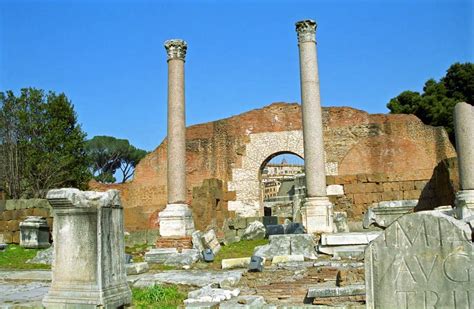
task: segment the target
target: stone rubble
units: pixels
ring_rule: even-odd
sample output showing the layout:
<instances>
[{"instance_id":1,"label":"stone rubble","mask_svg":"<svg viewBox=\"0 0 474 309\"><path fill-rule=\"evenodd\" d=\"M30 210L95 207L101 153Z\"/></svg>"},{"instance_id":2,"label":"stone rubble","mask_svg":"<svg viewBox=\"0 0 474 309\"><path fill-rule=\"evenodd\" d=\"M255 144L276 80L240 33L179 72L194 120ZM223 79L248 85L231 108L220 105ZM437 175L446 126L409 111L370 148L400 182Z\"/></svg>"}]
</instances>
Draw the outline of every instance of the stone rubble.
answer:
<instances>
[{"instance_id":1,"label":"stone rubble","mask_svg":"<svg viewBox=\"0 0 474 309\"><path fill-rule=\"evenodd\" d=\"M165 265L172 266L189 266L195 263L202 257L202 253L199 250L195 249L183 249L181 253L174 253L168 256L166 260L165 260L163 264Z\"/></svg>"},{"instance_id":2,"label":"stone rubble","mask_svg":"<svg viewBox=\"0 0 474 309\"><path fill-rule=\"evenodd\" d=\"M210 284L197 290L191 291L188 294L188 298L184 302L185 305L196 303L219 303L223 301L228 300L239 295L241 290L237 289L229 290L218 288L213 288Z\"/></svg>"},{"instance_id":3,"label":"stone rubble","mask_svg":"<svg viewBox=\"0 0 474 309\"><path fill-rule=\"evenodd\" d=\"M274 265L282 263L295 262L304 262L304 256L302 255L285 255L281 256L274 256L272 260L272 264Z\"/></svg>"},{"instance_id":4,"label":"stone rubble","mask_svg":"<svg viewBox=\"0 0 474 309\"><path fill-rule=\"evenodd\" d=\"M213 228L202 234L201 240L205 249L211 249L215 255L217 255L221 248L221 246L217 238L215 231L214 232Z\"/></svg>"},{"instance_id":5,"label":"stone rubble","mask_svg":"<svg viewBox=\"0 0 474 309\"><path fill-rule=\"evenodd\" d=\"M177 248L154 248L145 253L145 257L144 258L146 262L151 263L156 263L160 264L165 262L168 258L174 254L177 254L178 252Z\"/></svg>"},{"instance_id":6,"label":"stone rubble","mask_svg":"<svg viewBox=\"0 0 474 309\"><path fill-rule=\"evenodd\" d=\"M132 263L126 264L126 269L127 275L136 275L148 272L149 270L149 266L147 262L141 262L137 263Z\"/></svg>"},{"instance_id":7,"label":"stone rubble","mask_svg":"<svg viewBox=\"0 0 474 309\"><path fill-rule=\"evenodd\" d=\"M54 244L50 246L52 247L46 248L48 249L38 251L38 252L35 257L26 261L26 263L37 264L41 264L52 265L54 260Z\"/></svg>"},{"instance_id":8,"label":"stone rubble","mask_svg":"<svg viewBox=\"0 0 474 309\"><path fill-rule=\"evenodd\" d=\"M266 230L264 225L262 222L258 221L253 221L248 225L243 234L241 237L242 240L253 240L264 239L266 234Z\"/></svg>"},{"instance_id":9,"label":"stone rubble","mask_svg":"<svg viewBox=\"0 0 474 309\"><path fill-rule=\"evenodd\" d=\"M236 286L242 277L243 270L216 271L204 270L173 270L157 273L149 273L141 275L133 284L134 287L148 287L157 284L176 284L203 287L212 284L216 284L222 288L227 288Z\"/></svg>"}]
</instances>

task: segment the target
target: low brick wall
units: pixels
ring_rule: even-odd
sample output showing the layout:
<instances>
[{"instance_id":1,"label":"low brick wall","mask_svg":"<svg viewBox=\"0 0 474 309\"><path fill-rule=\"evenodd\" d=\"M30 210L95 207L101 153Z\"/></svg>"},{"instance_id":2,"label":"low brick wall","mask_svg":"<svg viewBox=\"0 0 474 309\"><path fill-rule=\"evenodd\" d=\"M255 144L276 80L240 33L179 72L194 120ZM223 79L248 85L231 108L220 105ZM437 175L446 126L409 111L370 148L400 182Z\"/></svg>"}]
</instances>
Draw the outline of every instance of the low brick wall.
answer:
<instances>
[{"instance_id":1,"label":"low brick wall","mask_svg":"<svg viewBox=\"0 0 474 309\"><path fill-rule=\"evenodd\" d=\"M402 175L377 173L375 174L366 174L335 176L327 176L327 185L337 184L342 185L344 189L344 196L340 197L332 197L331 199L335 206L335 211L346 211L351 221L362 220L364 213L373 203L377 203L382 201L405 200L420 200L415 210L428 210L440 206L449 205L453 205L454 201L454 193L458 187L458 183L456 157L442 160L434 170L420 170L412 172L408 171Z\"/></svg>"},{"instance_id":2,"label":"low brick wall","mask_svg":"<svg viewBox=\"0 0 474 309\"><path fill-rule=\"evenodd\" d=\"M22 199L20 200L6 200L4 210L0 212L0 235L4 242L7 243L19 244L20 240L20 231L19 224L26 219L27 216L39 216L46 217L48 225L51 231L53 225L53 221L50 204L44 199Z\"/></svg>"}]
</instances>

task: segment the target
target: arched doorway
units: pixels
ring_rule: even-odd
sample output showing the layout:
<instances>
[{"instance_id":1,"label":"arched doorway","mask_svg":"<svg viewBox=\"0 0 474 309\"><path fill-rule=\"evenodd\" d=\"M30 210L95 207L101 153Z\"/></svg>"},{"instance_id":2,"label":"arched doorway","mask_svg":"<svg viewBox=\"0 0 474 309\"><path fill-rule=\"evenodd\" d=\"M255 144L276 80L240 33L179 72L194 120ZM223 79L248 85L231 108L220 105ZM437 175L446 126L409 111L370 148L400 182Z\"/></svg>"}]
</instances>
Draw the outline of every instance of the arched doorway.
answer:
<instances>
[{"instance_id":1,"label":"arched doorway","mask_svg":"<svg viewBox=\"0 0 474 309\"><path fill-rule=\"evenodd\" d=\"M232 169L232 177L228 184L228 191L235 191L235 201L228 201L228 211L235 211L238 216L247 217L260 216L264 215L263 201L260 184L261 182L261 168L273 158L281 154L293 154L303 159L303 144L302 131L298 130L291 131L269 132L250 134L249 141L245 146L245 150L241 158L239 166Z\"/></svg>"},{"instance_id":2,"label":"arched doorway","mask_svg":"<svg viewBox=\"0 0 474 309\"><path fill-rule=\"evenodd\" d=\"M293 218L298 207L299 210L299 200L300 198L298 188L298 178L302 178L304 174L304 161L302 157L297 154L292 152L282 151L270 155L262 164L259 171L260 191L260 199L263 209L263 216L275 216L289 218Z\"/></svg>"}]
</instances>

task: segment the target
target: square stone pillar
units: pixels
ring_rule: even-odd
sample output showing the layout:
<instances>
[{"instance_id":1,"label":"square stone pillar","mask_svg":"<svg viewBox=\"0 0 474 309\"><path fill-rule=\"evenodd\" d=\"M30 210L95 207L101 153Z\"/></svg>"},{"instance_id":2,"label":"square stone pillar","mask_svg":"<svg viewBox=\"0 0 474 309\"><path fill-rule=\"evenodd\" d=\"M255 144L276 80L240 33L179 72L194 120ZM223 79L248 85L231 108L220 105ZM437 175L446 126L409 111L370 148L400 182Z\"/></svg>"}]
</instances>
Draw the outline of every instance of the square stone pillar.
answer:
<instances>
[{"instance_id":1,"label":"square stone pillar","mask_svg":"<svg viewBox=\"0 0 474 309\"><path fill-rule=\"evenodd\" d=\"M50 246L49 239L49 228L46 220L44 217L36 216L28 216L25 221L24 221L19 224L20 228L20 246L24 248L35 249L43 248L47 248Z\"/></svg>"},{"instance_id":2,"label":"square stone pillar","mask_svg":"<svg viewBox=\"0 0 474 309\"><path fill-rule=\"evenodd\" d=\"M117 308L131 303L131 293L126 276L123 215L123 211L118 190L109 190L105 192L81 191L77 189L57 189L48 191L47 198L53 208L54 220L53 236L54 244L54 262L52 266L52 283L47 295L43 299L44 306L48 308Z\"/></svg>"}]
</instances>

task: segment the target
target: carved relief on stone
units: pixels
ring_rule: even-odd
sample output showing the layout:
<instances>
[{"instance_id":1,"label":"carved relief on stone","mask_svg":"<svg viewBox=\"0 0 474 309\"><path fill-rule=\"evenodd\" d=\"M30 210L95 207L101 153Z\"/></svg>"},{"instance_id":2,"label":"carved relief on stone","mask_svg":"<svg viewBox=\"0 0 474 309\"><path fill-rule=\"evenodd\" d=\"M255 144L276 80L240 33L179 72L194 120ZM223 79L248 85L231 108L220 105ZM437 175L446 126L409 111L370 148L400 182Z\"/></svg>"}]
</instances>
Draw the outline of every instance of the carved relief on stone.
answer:
<instances>
[{"instance_id":1,"label":"carved relief on stone","mask_svg":"<svg viewBox=\"0 0 474 309\"><path fill-rule=\"evenodd\" d=\"M173 40L169 40L165 41L164 45L166 49L168 58L168 61L174 59L185 60L186 53L187 49L187 45L186 41L178 39L171 39Z\"/></svg>"},{"instance_id":2,"label":"carved relief on stone","mask_svg":"<svg viewBox=\"0 0 474 309\"><path fill-rule=\"evenodd\" d=\"M304 20L296 23L296 30L298 37L298 43L311 42L316 42L315 36L317 24L314 20Z\"/></svg>"}]
</instances>

